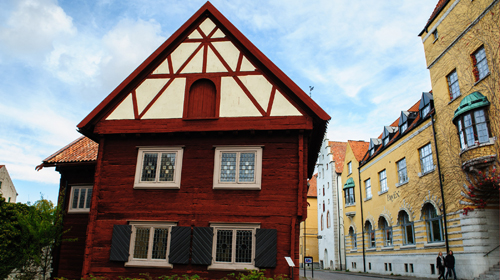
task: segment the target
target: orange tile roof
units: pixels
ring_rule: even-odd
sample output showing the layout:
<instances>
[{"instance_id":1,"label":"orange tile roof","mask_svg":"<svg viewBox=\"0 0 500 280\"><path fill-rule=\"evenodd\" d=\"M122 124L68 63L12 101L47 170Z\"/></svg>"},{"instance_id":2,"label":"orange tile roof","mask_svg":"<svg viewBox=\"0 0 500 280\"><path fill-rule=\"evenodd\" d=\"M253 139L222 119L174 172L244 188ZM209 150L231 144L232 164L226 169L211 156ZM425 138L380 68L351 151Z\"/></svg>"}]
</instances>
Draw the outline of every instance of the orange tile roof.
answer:
<instances>
[{"instance_id":1,"label":"orange tile roof","mask_svg":"<svg viewBox=\"0 0 500 280\"><path fill-rule=\"evenodd\" d=\"M88 162L96 161L98 152L98 144L89 138L82 136L65 147L64 147L52 155L43 160L43 166L52 166L58 164L65 163Z\"/></svg>"},{"instance_id":2,"label":"orange tile roof","mask_svg":"<svg viewBox=\"0 0 500 280\"><path fill-rule=\"evenodd\" d=\"M314 174L312 178L308 181L309 183L309 188L307 193L307 197L317 197L317 179L318 173Z\"/></svg>"},{"instance_id":3,"label":"orange tile roof","mask_svg":"<svg viewBox=\"0 0 500 280\"><path fill-rule=\"evenodd\" d=\"M345 155L347 144L347 142L346 142L329 141L329 145L331 150L333 160L335 163L335 169L336 173L342 173L344 161L345 159Z\"/></svg>"},{"instance_id":4,"label":"orange tile roof","mask_svg":"<svg viewBox=\"0 0 500 280\"><path fill-rule=\"evenodd\" d=\"M451 0L439 0L437 4L430 17L421 33L420 32L419 37L425 31L427 31L427 28L431 25L434 20L444 8L448 3Z\"/></svg>"},{"instance_id":5,"label":"orange tile roof","mask_svg":"<svg viewBox=\"0 0 500 280\"><path fill-rule=\"evenodd\" d=\"M361 161L368 150L369 144L369 142L361 141L348 140L348 142L354 155L356 160L359 162Z\"/></svg>"}]
</instances>

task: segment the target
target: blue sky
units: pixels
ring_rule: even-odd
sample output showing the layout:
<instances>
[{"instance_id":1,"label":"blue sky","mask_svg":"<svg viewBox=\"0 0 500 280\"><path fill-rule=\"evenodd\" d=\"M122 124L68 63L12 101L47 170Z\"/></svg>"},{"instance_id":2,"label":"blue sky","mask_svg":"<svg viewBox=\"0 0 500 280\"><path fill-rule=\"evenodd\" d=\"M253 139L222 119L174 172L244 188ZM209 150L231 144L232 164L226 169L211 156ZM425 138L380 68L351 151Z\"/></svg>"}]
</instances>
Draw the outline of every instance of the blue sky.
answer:
<instances>
[{"instance_id":1,"label":"blue sky","mask_svg":"<svg viewBox=\"0 0 500 280\"><path fill-rule=\"evenodd\" d=\"M45 158L80 136L76 129L77 124L162 43L206 2L195 0L142 1L134 0L59 1L53 0L2 0L0 6L0 163L6 166L19 194L18 202L36 201L42 193L45 198L56 201L60 175L51 167L37 172L33 169ZM374 1L370 0L283 0L277 1L215 0L211 3L220 11L253 43L307 93L313 85L312 97L332 118L328 130L329 140L367 140L380 134L384 125L388 125L419 99L422 92L430 90L430 79L425 63L423 47L419 36L438 0L405 1L395 0Z\"/></svg>"}]
</instances>

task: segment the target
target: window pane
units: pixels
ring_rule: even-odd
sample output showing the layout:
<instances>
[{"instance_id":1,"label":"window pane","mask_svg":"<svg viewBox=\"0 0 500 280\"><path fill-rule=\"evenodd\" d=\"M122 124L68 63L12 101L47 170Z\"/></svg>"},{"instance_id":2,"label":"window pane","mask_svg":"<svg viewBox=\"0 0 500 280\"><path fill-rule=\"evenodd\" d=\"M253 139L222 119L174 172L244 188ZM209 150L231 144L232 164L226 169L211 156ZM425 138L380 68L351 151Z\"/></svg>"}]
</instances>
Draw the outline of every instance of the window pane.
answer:
<instances>
[{"instance_id":1,"label":"window pane","mask_svg":"<svg viewBox=\"0 0 500 280\"><path fill-rule=\"evenodd\" d=\"M254 182L255 159L255 153L241 153L240 155L239 176L239 182Z\"/></svg>"},{"instance_id":2,"label":"window pane","mask_svg":"<svg viewBox=\"0 0 500 280\"><path fill-rule=\"evenodd\" d=\"M156 153L144 153L143 166L141 181L155 181L156 177L156 173L157 161L158 154Z\"/></svg>"},{"instance_id":3,"label":"window pane","mask_svg":"<svg viewBox=\"0 0 500 280\"><path fill-rule=\"evenodd\" d=\"M405 227L406 243L407 244L414 244L413 233L413 226L411 224L407 224Z\"/></svg>"},{"instance_id":4,"label":"window pane","mask_svg":"<svg viewBox=\"0 0 500 280\"><path fill-rule=\"evenodd\" d=\"M404 183L408 181L406 165L406 161L404 158L397 163L398 168L398 172L399 182L400 184Z\"/></svg>"},{"instance_id":5,"label":"window pane","mask_svg":"<svg viewBox=\"0 0 500 280\"><path fill-rule=\"evenodd\" d=\"M489 141L489 137L484 112L483 110L479 110L475 112L474 111L474 115L476 126L476 130L478 134L478 139L480 143L484 143Z\"/></svg>"},{"instance_id":6,"label":"window pane","mask_svg":"<svg viewBox=\"0 0 500 280\"><path fill-rule=\"evenodd\" d=\"M236 262L239 263L251 263L252 247L252 231L250 230L237 230L236 233L237 233L236 238Z\"/></svg>"},{"instance_id":7,"label":"window pane","mask_svg":"<svg viewBox=\"0 0 500 280\"><path fill-rule=\"evenodd\" d=\"M387 185L386 176L386 172L385 170L379 173L380 185L380 189L383 193L383 191L387 191L388 190Z\"/></svg>"},{"instance_id":8,"label":"window pane","mask_svg":"<svg viewBox=\"0 0 500 280\"><path fill-rule=\"evenodd\" d=\"M466 114L468 115L464 115L464 121L465 131L467 143L468 146L474 146L474 134L472 124L472 119L470 114Z\"/></svg>"},{"instance_id":9,"label":"window pane","mask_svg":"<svg viewBox=\"0 0 500 280\"><path fill-rule=\"evenodd\" d=\"M481 79L485 77L489 72L489 70L488 66L485 52L484 47L481 47L475 54L476 61L476 65L479 73L479 79Z\"/></svg>"},{"instance_id":10,"label":"window pane","mask_svg":"<svg viewBox=\"0 0 500 280\"><path fill-rule=\"evenodd\" d=\"M407 128L407 123L406 122L402 124L401 127L401 133L403 133Z\"/></svg>"},{"instance_id":11,"label":"window pane","mask_svg":"<svg viewBox=\"0 0 500 280\"><path fill-rule=\"evenodd\" d=\"M462 122L460 119L457 123L459 132L459 136L460 140L461 148L464 149L466 148L465 141L464 132L462 128Z\"/></svg>"},{"instance_id":12,"label":"window pane","mask_svg":"<svg viewBox=\"0 0 500 280\"><path fill-rule=\"evenodd\" d=\"M88 189L87 190L87 196L85 208L88 208L86 209L90 208L91 199L92 193L92 189L90 188Z\"/></svg>"},{"instance_id":13,"label":"window pane","mask_svg":"<svg viewBox=\"0 0 500 280\"><path fill-rule=\"evenodd\" d=\"M434 220L430 223L432 223L432 231L434 240L431 241L442 241L441 234L440 220Z\"/></svg>"},{"instance_id":14,"label":"window pane","mask_svg":"<svg viewBox=\"0 0 500 280\"><path fill-rule=\"evenodd\" d=\"M231 262L232 246L232 241L233 231L231 230L218 230L217 233L216 255L216 261L219 262Z\"/></svg>"},{"instance_id":15,"label":"window pane","mask_svg":"<svg viewBox=\"0 0 500 280\"><path fill-rule=\"evenodd\" d=\"M136 228L136 235L134 249L134 258L147 259L147 255L149 242L149 237L150 229L148 228Z\"/></svg>"},{"instance_id":16,"label":"window pane","mask_svg":"<svg viewBox=\"0 0 500 280\"><path fill-rule=\"evenodd\" d=\"M458 81L458 77L455 69L448 77L447 76L448 80L449 89L452 99L453 99L459 96L460 94L460 90Z\"/></svg>"},{"instance_id":17,"label":"window pane","mask_svg":"<svg viewBox=\"0 0 500 280\"><path fill-rule=\"evenodd\" d=\"M167 241L168 233L168 229L160 228L156 228L158 229L154 229L154 234L152 255L152 259L166 259Z\"/></svg>"},{"instance_id":18,"label":"window pane","mask_svg":"<svg viewBox=\"0 0 500 280\"><path fill-rule=\"evenodd\" d=\"M222 153L221 161L220 176L220 181L223 182L236 182L236 153Z\"/></svg>"},{"instance_id":19,"label":"window pane","mask_svg":"<svg viewBox=\"0 0 500 280\"><path fill-rule=\"evenodd\" d=\"M85 200L86 196L86 190L88 189L82 188L80 192L80 198L78 208L84 208L86 199Z\"/></svg>"},{"instance_id":20,"label":"window pane","mask_svg":"<svg viewBox=\"0 0 500 280\"><path fill-rule=\"evenodd\" d=\"M429 144L420 149L422 173L425 173L430 171L433 170L433 161L432 156L431 145Z\"/></svg>"},{"instance_id":21,"label":"window pane","mask_svg":"<svg viewBox=\"0 0 500 280\"><path fill-rule=\"evenodd\" d=\"M176 153L163 153L162 152L161 157L160 176L159 181L167 181L172 182L174 181L175 161L176 157Z\"/></svg>"},{"instance_id":22,"label":"window pane","mask_svg":"<svg viewBox=\"0 0 500 280\"><path fill-rule=\"evenodd\" d=\"M372 197L371 186L371 181L370 179L365 181L366 192L366 196L367 198L371 198Z\"/></svg>"},{"instance_id":23,"label":"window pane","mask_svg":"<svg viewBox=\"0 0 500 280\"><path fill-rule=\"evenodd\" d=\"M81 189L75 188L74 190L73 197L72 208L75 209L78 207L78 203L79 191Z\"/></svg>"}]
</instances>

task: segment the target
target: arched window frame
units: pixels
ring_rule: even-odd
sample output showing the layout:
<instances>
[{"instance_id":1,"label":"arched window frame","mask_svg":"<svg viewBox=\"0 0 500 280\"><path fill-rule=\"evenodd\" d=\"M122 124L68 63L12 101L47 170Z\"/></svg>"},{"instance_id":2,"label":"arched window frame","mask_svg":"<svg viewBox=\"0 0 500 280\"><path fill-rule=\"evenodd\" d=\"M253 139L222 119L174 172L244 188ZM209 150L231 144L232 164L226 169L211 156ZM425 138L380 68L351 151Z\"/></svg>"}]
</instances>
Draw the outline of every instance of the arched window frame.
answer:
<instances>
[{"instance_id":1,"label":"arched window frame","mask_svg":"<svg viewBox=\"0 0 500 280\"><path fill-rule=\"evenodd\" d=\"M376 234L372 224L370 221L366 221L365 224L365 230L367 234L367 236L368 244L369 248L376 248Z\"/></svg>"},{"instance_id":2,"label":"arched window frame","mask_svg":"<svg viewBox=\"0 0 500 280\"><path fill-rule=\"evenodd\" d=\"M349 231L349 235L351 239L351 245L352 249L356 249L357 247L357 236L352 226L351 228L350 226Z\"/></svg>"},{"instance_id":3,"label":"arched window frame","mask_svg":"<svg viewBox=\"0 0 500 280\"><path fill-rule=\"evenodd\" d=\"M411 220L410 222L409 216L407 212L403 210L399 212L398 219L399 225L401 226L403 235L402 237L403 245L414 245L415 243L414 228L414 224Z\"/></svg>"},{"instance_id":4,"label":"arched window frame","mask_svg":"<svg viewBox=\"0 0 500 280\"><path fill-rule=\"evenodd\" d=\"M444 240L443 236L442 215L438 215L435 206L430 203L426 203L423 208L423 213L427 231L428 243L443 242Z\"/></svg>"},{"instance_id":5,"label":"arched window frame","mask_svg":"<svg viewBox=\"0 0 500 280\"><path fill-rule=\"evenodd\" d=\"M382 216L379 219L379 228L382 232L384 246L387 247L393 246L393 235L392 228L389 224L386 218Z\"/></svg>"}]
</instances>

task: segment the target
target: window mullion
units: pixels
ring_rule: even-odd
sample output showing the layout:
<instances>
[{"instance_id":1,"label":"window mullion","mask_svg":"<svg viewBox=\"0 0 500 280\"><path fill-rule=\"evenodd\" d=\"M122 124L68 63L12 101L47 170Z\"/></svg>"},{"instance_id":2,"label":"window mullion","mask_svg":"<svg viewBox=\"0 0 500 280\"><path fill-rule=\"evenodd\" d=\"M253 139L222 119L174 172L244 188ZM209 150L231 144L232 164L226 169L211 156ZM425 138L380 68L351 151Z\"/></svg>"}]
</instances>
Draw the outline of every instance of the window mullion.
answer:
<instances>
[{"instance_id":1,"label":"window mullion","mask_svg":"<svg viewBox=\"0 0 500 280\"><path fill-rule=\"evenodd\" d=\"M158 152L156 168L155 181L156 182L154 183L159 182L159 178L161 169L161 157L162 153L160 152Z\"/></svg>"},{"instance_id":2,"label":"window mullion","mask_svg":"<svg viewBox=\"0 0 500 280\"><path fill-rule=\"evenodd\" d=\"M235 169L236 168L235 172L236 174L235 179L236 183L239 183L239 168L240 162L241 152L236 152L236 165Z\"/></svg>"},{"instance_id":3,"label":"window mullion","mask_svg":"<svg viewBox=\"0 0 500 280\"><path fill-rule=\"evenodd\" d=\"M235 229L233 230L232 243L232 250L231 263L235 264L236 262L236 247L237 241L236 243L237 230Z\"/></svg>"},{"instance_id":4,"label":"window mullion","mask_svg":"<svg viewBox=\"0 0 500 280\"><path fill-rule=\"evenodd\" d=\"M150 227L149 237L148 244L147 261L152 260L152 255L154 239L154 227Z\"/></svg>"}]
</instances>

